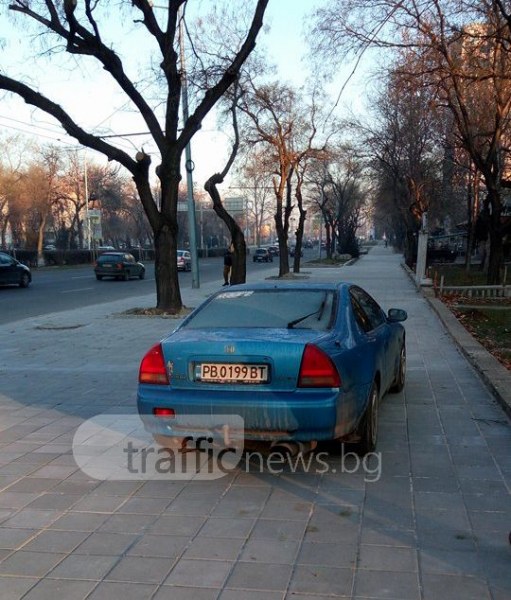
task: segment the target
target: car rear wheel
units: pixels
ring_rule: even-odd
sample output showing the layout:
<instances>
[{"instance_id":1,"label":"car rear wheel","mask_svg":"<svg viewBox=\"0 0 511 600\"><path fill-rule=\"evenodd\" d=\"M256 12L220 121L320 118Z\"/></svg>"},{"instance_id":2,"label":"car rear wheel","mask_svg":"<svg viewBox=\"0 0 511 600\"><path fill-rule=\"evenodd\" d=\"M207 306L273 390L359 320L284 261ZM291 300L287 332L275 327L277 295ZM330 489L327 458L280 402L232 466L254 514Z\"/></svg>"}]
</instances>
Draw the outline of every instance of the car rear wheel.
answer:
<instances>
[{"instance_id":1,"label":"car rear wheel","mask_svg":"<svg viewBox=\"0 0 511 600\"><path fill-rule=\"evenodd\" d=\"M145 270L141 270L140 274L139 275L139 279L142 280L145 278Z\"/></svg>"},{"instance_id":2,"label":"car rear wheel","mask_svg":"<svg viewBox=\"0 0 511 600\"><path fill-rule=\"evenodd\" d=\"M30 278L28 274L27 273L23 273L20 278L19 285L22 288L26 288L29 286L30 282Z\"/></svg>"},{"instance_id":3,"label":"car rear wheel","mask_svg":"<svg viewBox=\"0 0 511 600\"><path fill-rule=\"evenodd\" d=\"M395 379L392 385L388 391L392 393L397 393L401 392L404 388L405 384L406 370L406 351L404 343L401 349L399 358L398 371L396 375Z\"/></svg>"},{"instance_id":4,"label":"car rear wheel","mask_svg":"<svg viewBox=\"0 0 511 600\"><path fill-rule=\"evenodd\" d=\"M375 451L377 441L378 421L379 395L376 383L373 383L369 396L367 408L358 429L360 436L360 441L356 443L355 451L362 456Z\"/></svg>"},{"instance_id":5,"label":"car rear wheel","mask_svg":"<svg viewBox=\"0 0 511 600\"><path fill-rule=\"evenodd\" d=\"M100 281L103 279L103 276L101 275L96 274L96 278L99 282Z\"/></svg>"}]
</instances>

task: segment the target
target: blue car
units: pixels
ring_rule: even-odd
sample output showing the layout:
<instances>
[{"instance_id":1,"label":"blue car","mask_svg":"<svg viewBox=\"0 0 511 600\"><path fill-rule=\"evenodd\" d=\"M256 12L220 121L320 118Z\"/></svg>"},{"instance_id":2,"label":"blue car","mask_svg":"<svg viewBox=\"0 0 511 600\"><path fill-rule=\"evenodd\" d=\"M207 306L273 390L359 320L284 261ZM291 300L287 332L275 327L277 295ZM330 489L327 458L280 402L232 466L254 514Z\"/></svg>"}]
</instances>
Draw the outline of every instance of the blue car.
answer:
<instances>
[{"instance_id":1,"label":"blue car","mask_svg":"<svg viewBox=\"0 0 511 600\"><path fill-rule=\"evenodd\" d=\"M183 436L183 428L174 425L180 415L210 415L220 430L227 415L239 415L244 421L244 439L281 443L309 443L337 439L354 443L361 454L371 452L376 448L379 402L387 391L398 392L404 388L406 364L405 331L400 322L408 317L404 310L394 308L385 313L371 296L358 286L343 282L338 284L282 284L266 283L238 285L214 294L184 320L176 330L148 351L139 365L138 410L145 427L159 443Z\"/></svg>"}]
</instances>

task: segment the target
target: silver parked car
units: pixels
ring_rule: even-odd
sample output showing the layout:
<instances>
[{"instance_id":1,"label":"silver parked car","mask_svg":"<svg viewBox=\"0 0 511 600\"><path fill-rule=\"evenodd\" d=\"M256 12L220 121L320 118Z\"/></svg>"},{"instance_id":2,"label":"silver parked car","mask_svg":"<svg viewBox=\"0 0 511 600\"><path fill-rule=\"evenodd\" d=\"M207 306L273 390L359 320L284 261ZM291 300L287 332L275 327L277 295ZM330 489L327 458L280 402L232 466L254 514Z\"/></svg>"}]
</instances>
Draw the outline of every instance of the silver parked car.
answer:
<instances>
[{"instance_id":1,"label":"silver parked car","mask_svg":"<svg viewBox=\"0 0 511 600\"><path fill-rule=\"evenodd\" d=\"M191 255L189 251L183 250L177 250L177 267L178 271L182 270L183 271L191 271Z\"/></svg>"}]
</instances>

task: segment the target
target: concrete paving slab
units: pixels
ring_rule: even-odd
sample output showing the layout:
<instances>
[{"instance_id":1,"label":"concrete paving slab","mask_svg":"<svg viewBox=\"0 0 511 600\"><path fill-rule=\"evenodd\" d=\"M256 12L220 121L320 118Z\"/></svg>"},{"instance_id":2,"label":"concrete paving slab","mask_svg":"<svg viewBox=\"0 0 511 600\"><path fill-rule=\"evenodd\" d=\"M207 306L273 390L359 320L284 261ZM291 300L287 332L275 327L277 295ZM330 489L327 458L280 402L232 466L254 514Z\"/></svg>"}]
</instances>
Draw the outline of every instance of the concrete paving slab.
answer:
<instances>
[{"instance_id":1,"label":"concrete paving slab","mask_svg":"<svg viewBox=\"0 0 511 600\"><path fill-rule=\"evenodd\" d=\"M145 351L177 323L171 319L118 317L125 309L154 303L154 294L31 319L0 327L0 354L10 358L0 369L0 600L56 597L95 600L188 600L301 600L329 598L412 600L502 599L511 597L511 552L507 539L511 524L511 427L500 405L452 339L426 299L417 290L401 267L399 256L379 245L351 266L332 269L306 268L308 281L350 280L368 289L386 309L396 305L408 310L407 333L408 366L407 385L402 393L387 396L382 403L379 445L381 472L363 472L338 452L331 455L329 473L237 473L213 482L98 482L75 466L71 446L75 429L86 419L107 410L134 413L138 363ZM218 287L210 283L199 290L186 290L185 304L195 306Z\"/></svg>"}]
</instances>

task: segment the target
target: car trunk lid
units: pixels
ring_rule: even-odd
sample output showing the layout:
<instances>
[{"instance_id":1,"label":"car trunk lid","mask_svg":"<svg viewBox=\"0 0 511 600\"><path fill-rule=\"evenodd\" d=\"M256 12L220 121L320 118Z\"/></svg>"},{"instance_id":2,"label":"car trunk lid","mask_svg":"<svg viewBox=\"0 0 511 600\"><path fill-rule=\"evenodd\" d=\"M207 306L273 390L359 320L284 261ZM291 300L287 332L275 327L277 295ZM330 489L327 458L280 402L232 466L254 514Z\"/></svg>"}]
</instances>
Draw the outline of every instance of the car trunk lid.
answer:
<instances>
[{"instance_id":1,"label":"car trunk lid","mask_svg":"<svg viewBox=\"0 0 511 600\"><path fill-rule=\"evenodd\" d=\"M305 329L255 329L243 328L242 330L224 329L207 330L203 329L178 331L162 342L162 346L172 388L179 389L241 391L255 390L288 391L296 388L302 355L306 344L312 342L317 342L326 333Z\"/></svg>"}]
</instances>

